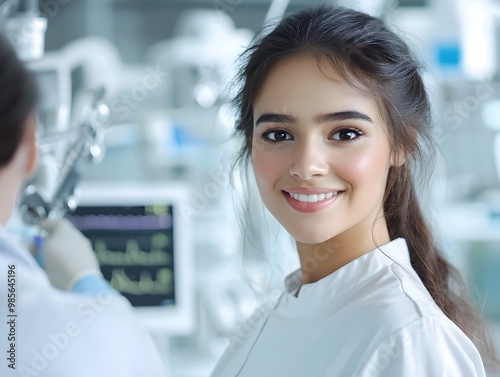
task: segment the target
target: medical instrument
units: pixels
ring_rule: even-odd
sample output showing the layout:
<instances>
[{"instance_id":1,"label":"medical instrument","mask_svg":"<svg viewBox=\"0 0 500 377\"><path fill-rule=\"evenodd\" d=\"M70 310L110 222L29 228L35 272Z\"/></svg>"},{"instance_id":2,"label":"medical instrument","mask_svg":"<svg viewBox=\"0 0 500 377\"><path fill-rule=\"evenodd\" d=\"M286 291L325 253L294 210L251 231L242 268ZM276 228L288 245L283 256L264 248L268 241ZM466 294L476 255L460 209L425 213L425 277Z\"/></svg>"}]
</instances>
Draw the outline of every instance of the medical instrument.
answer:
<instances>
[{"instance_id":1,"label":"medical instrument","mask_svg":"<svg viewBox=\"0 0 500 377\"><path fill-rule=\"evenodd\" d=\"M106 124L109 118L109 109L102 101L105 90L101 88L95 92L90 104L84 108L81 118L76 127L70 130L56 134L50 134L41 138L40 146L51 144L69 136L73 135L77 138L68 148L59 171L55 186L47 176L51 173L41 168L25 188L21 199L20 210L21 217L26 224L35 225L46 219L58 219L63 217L67 212L75 209L78 204L78 194L77 185L80 179L80 168L87 162L100 162L104 154L104 135Z\"/></svg>"}]
</instances>

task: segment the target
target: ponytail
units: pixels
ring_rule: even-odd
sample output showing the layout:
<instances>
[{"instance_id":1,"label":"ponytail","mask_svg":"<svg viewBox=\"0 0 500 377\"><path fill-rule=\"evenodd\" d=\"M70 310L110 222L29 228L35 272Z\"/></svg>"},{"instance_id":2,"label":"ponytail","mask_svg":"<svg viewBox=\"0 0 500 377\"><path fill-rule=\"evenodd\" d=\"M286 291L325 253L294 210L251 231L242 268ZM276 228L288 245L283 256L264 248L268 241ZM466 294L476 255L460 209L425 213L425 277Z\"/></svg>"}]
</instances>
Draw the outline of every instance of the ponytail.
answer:
<instances>
[{"instance_id":1,"label":"ponytail","mask_svg":"<svg viewBox=\"0 0 500 377\"><path fill-rule=\"evenodd\" d=\"M405 164L400 167L392 168L389 173L384 204L384 212L391 240L401 237L406 240L410 255L411 264L436 304L474 343L483 357L485 365L491 368L498 367L499 362L486 324L471 302L467 286L457 268L447 261L433 239L431 230L421 210L408 166Z\"/></svg>"}]
</instances>

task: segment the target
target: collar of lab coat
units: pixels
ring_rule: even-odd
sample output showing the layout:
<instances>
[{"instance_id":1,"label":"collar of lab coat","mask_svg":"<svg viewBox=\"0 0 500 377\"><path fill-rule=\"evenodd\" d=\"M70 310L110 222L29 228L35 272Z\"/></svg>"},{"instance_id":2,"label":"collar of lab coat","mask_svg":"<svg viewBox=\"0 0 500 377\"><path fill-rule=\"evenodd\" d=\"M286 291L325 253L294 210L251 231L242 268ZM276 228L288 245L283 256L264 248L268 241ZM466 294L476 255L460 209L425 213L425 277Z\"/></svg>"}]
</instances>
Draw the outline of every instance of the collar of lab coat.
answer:
<instances>
[{"instance_id":1,"label":"collar of lab coat","mask_svg":"<svg viewBox=\"0 0 500 377\"><path fill-rule=\"evenodd\" d=\"M300 313L304 310L311 311L317 306L324 305L325 300L332 300L341 305L344 299L348 299L369 288L369 279L391 265L396 264L408 272L414 278L418 278L411 264L408 248L405 239L399 238L366 253L357 258L325 277L313 283L301 284L301 271L298 270L287 276L285 282L286 290L282 302L284 308L290 305L293 313ZM295 295L299 289L297 297Z\"/></svg>"}]
</instances>

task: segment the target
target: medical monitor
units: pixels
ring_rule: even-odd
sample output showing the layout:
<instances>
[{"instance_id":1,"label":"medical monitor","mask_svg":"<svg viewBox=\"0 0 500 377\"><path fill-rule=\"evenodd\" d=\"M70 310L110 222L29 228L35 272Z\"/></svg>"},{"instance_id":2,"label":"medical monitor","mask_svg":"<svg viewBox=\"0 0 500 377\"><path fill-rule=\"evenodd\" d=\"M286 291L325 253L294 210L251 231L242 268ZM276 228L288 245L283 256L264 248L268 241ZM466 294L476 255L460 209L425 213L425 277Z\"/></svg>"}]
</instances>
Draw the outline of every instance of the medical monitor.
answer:
<instances>
[{"instance_id":1,"label":"medical monitor","mask_svg":"<svg viewBox=\"0 0 500 377\"><path fill-rule=\"evenodd\" d=\"M91 241L103 275L111 285L130 301L141 321L153 332L173 334L185 334L190 332L194 325L194 314L193 271L189 220L185 214L189 197L187 186L180 184L126 183L82 185L80 203L77 209L66 217Z\"/></svg>"}]
</instances>

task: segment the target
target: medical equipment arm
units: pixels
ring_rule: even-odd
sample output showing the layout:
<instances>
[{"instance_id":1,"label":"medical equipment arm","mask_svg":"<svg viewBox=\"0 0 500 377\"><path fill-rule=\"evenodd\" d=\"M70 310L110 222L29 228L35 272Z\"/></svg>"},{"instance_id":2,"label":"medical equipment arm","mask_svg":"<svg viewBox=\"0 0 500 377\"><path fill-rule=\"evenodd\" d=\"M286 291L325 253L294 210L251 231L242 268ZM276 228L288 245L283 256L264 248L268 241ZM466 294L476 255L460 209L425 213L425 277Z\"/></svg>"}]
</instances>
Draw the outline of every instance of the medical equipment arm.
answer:
<instances>
[{"instance_id":1,"label":"medical equipment arm","mask_svg":"<svg viewBox=\"0 0 500 377\"><path fill-rule=\"evenodd\" d=\"M26 224L37 225L47 219L61 219L67 212L76 209L78 202L77 185L80 179L79 169L85 162L98 160L102 158L103 152L104 129L109 117L109 109L102 101L104 94L104 89L100 89L95 94L90 105L84 110L81 121L76 128L70 131L46 136L39 142L42 150L45 144L52 144L59 139L76 135L76 140L68 147L57 176L55 185L52 184L51 179L46 177L44 171L40 170L37 174L28 184L24 190L20 206L21 217ZM43 157L48 160L49 156Z\"/></svg>"}]
</instances>

